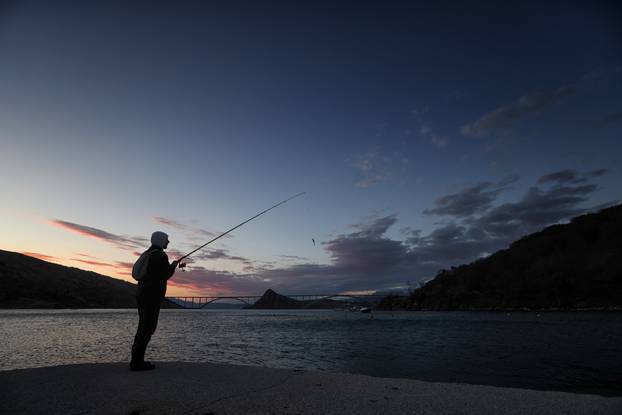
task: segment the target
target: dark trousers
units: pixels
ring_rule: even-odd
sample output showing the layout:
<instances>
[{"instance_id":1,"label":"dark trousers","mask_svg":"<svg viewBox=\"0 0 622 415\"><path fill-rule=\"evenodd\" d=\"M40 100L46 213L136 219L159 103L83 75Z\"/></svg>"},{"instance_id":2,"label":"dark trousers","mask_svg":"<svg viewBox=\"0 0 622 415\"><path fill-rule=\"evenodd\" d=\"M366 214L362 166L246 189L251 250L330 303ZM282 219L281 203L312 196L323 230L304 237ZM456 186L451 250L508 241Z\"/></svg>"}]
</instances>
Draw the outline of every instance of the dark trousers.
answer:
<instances>
[{"instance_id":1,"label":"dark trousers","mask_svg":"<svg viewBox=\"0 0 622 415\"><path fill-rule=\"evenodd\" d=\"M143 362L146 349L149 342L156 329L159 315L161 300L159 297L155 298L150 298L146 296L137 296L137 301L139 318L139 322L133 345L132 346L132 354L131 361L134 363L139 363Z\"/></svg>"}]
</instances>

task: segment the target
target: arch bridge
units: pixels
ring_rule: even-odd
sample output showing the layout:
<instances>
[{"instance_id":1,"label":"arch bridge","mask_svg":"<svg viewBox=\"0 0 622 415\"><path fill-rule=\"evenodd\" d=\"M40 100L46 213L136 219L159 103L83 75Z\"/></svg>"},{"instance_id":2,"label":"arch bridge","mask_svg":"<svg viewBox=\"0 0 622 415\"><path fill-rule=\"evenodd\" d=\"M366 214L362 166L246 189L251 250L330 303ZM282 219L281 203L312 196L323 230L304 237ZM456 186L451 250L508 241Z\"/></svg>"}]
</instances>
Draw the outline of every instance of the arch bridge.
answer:
<instances>
[{"instance_id":1,"label":"arch bridge","mask_svg":"<svg viewBox=\"0 0 622 415\"><path fill-rule=\"evenodd\" d=\"M375 304L385 297L384 295L366 294L357 295L345 294L297 294L295 295L284 295L285 297L303 302L300 308L309 308L313 305L323 300L336 299L334 300L344 302L344 306L353 304L369 306ZM251 306L262 297L260 296L185 296L183 297L167 297L165 298L184 308L191 309L200 309L204 308L208 305L218 301L234 302L240 302L247 306ZM349 301L340 300L338 299L349 299Z\"/></svg>"}]
</instances>

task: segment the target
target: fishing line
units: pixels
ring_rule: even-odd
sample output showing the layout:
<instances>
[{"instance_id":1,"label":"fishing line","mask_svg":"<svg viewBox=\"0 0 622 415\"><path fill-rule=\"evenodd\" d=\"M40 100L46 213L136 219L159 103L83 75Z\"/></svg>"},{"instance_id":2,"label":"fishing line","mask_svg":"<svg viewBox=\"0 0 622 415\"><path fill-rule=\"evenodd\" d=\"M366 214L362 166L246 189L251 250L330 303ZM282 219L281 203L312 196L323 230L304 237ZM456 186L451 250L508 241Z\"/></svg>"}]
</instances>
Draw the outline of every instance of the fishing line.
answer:
<instances>
[{"instance_id":1,"label":"fishing line","mask_svg":"<svg viewBox=\"0 0 622 415\"><path fill-rule=\"evenodd\" d=\"M281 205L285 203L306 193L307 192L302 192L280 202L248 219L214 238L185 255L179 258L177 261L180 262L194 253L208 245L238 228L256 218ZM180 264L179 267L184 268L186 264Z\"/></svg>"}]
</instances>

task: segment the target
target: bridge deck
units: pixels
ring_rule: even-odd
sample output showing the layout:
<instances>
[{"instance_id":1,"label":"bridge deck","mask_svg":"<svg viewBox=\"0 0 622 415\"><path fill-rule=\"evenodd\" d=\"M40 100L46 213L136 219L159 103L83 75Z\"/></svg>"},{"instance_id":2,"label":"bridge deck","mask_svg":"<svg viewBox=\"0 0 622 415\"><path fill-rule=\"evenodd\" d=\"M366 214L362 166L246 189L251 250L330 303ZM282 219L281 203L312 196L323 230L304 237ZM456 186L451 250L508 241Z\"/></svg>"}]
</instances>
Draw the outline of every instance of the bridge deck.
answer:
<instances>
[{"instance_id":1,"label":"bridge deck","mask_svg":"<svg viewBox=\"0 0 622 415\"><path fill-rule=\"evenodd\" d=\"M185 296L165 297L169 300L185 308L203 308L209 304L218 301L222 301L231 300L243 303L247 305L252 305L261 298L261 296L243 295L238 296ZM357 295L341 294L296 294L294 295L284 295L288 298L300 301L311 301L315 300L348 298L349 302L368 303L376 303L386 296L382 295L368 294Z\"/></svg>"}]
</instances>

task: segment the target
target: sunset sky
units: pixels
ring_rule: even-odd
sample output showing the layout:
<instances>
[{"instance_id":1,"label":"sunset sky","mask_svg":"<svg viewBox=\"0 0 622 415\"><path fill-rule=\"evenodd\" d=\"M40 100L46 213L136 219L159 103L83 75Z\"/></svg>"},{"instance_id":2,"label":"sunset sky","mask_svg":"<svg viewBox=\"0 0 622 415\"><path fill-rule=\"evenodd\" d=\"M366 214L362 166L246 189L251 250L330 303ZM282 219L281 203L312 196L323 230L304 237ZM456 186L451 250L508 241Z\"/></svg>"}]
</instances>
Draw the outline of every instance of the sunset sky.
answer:
<instances>
[{"instance_id":1,"label":"sunset sky","mask_svg":"<svg viewBox=\"0 0 622 415\"><path fill-rule=\"evenodd\" d=\"M622 8L615 1L553 2L238 2L131 2L52 2L19 1L0 5L0 248L131 281L129 269L155 229L169 233L171 260L266 208L298 192L308 192L248 224L197 255L185 274L178 271L169 284L169 295L261 294L267 287L286 294L328 293L398 289L433 277L438 270L486 256L528 233L622 200L621 142L622 122Z\"/></svg>"}]
</instances>

